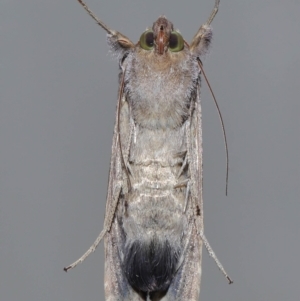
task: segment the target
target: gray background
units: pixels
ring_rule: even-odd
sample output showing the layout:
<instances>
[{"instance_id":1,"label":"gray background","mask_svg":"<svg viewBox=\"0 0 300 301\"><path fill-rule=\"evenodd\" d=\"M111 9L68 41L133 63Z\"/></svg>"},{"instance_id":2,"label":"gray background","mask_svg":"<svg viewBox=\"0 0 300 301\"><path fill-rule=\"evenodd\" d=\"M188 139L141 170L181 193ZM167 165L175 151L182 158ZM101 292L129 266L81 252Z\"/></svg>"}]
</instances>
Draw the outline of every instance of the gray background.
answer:
<instances>
[{"instance_id":1,"label":"gray background","mask_svg":"<svg viewBox=\"0 0 300 301\"><path fill-rule=\"evenodd\" d=\"M86 13L76 1L2 0L0 12L0 77L0 142L0 301L104 300L103 282L104 260L103 244L80 266L66 274L62 268L79 257L92 243L102 228L105 204L107 181L117 93L118 64L108 53L105 33ZM298 300L300 293L299 271L300 153L299 135L300 41L300 0L251 1L221 0L220 11L213 23L214 39L212 50L203 63L221 108L226 127L230 154L229 196L225 198L225 160L221 130L217 113L206 85L203 83L204 176L205 232L220 260L235 282L230 287L204 250L201 300L273 300ZM205 22L213 6L213 0L193 1L88 0L88 6L105 22L137 42L142 31L164 13L189 42L200 25Z\"/></svg>"}]
</instances>

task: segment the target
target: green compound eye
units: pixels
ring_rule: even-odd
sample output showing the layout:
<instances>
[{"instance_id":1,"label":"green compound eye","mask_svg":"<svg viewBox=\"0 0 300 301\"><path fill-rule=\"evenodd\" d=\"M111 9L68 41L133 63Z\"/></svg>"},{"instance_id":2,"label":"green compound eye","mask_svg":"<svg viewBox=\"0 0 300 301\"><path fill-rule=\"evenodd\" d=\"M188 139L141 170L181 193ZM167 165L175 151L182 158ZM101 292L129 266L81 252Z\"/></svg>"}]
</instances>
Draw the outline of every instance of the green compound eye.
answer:
<instances>
[{"instance_id":1,"label":"green compound eye","mask_svg":"<svg viewBox=\"0 0 300 301\"><path fill-rule=\"evenodd\" d=\"M174 52L178 52L182 50L183 50L184 46L184 42L183 38L179 32L173 31L170 36L169 41L169 47L170 51Z\"/></svg>"},{"instance_id":2,"label":"green compound eye","mask_svg":"<svg viewBox=\"0 0 300 301\"><path fill-rule=\"evenodd\" d=\"M153 32L152 30L148 30L143 33L140 38L140 45L143 49L147 50L151 50L153 48L154 44L154 37Z\"/></svg>"}]
</instances>

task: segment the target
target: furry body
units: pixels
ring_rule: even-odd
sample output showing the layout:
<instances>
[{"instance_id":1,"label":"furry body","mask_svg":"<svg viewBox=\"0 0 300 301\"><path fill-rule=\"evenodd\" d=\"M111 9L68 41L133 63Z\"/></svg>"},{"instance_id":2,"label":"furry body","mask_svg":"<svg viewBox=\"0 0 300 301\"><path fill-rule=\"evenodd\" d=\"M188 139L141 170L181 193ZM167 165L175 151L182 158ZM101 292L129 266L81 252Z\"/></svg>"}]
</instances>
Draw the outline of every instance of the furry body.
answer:
<instances>
[{"instance_id":1,"label":"furry body","mask_svg":"<svg viewBox=\"0 0 300 301\"><path fill-rule=\"evenodd\" d=\"M167 47L162 55L157 54L156 48L150 51L142 49L139 45L125 50L118 45L114 36L108 36L109 46L119 55L121 68L124 75L124 91L122 99L118 105L120 113L116 123L112 149L112 155L107 208L107 216L112 211L112 204L116 204L116 209L110 230L105 237L106 257L105 280L106 297L107 301L126 300L161 300L165 301L184 300L198 300L200 289L202 242L198 234L203 229L202 200L202 152L201 113L199 92L200 82L200 74L197 59L207 48L211 39L211 31L208 26L203 29L205 38L200 41L193 51L187 46L180 52L170 52ZM160 17L153 25L154 39L163 31L166 36L173 31L173 24L164 17Z\"/></svg>"},{"instance_id":2,"label":"furry body","mask_svg":"<svg viewBox=\"0 0 300 301\"><path fill-rule=\"evenodd\" d=\"M112 53L118 58L120 67L120 86L112 148L104 227L94 243L81 258L63 269L67 272L90 255L104 237L105 255L105 297L107 301L198 301L200 291L202 248L203 243L228 281L232 282L211 248L203 232L202 163L202 134L200 92L200 69L204 72L200 59L208 50L212 37L212 32L209 26L217 13L220 0L215 0L215 5L206 23L199 28L189 46L179 32L174 29L172 23L162 16L154 23L152 29L147 29L141 36L137 44L132 43L126 36L110 28L97 18L82 0L78 0L91 17L108 33L107 40ZM226 138L222 118L219 110L227 151Z\"/></svg>"}]
</instances>

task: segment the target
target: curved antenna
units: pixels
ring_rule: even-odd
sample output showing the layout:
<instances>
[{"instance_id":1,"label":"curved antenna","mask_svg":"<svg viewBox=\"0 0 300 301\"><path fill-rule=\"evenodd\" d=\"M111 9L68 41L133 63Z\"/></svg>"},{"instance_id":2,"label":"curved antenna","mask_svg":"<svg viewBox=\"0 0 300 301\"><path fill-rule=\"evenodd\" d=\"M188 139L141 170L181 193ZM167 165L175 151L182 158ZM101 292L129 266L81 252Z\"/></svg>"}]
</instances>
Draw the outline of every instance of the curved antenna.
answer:
<instances>
[{"instance_id":1,"label":"curved antenna","mask_svg":"<svg viewBox=\"0 0 300 301\"><path fill-rule=\"evenodd\" d=\"M78 0L78 1L88 13L96 22L99 25L108 33L112 35L116 34L117 33L113 30L112 30L104 23L94 15L94 14L82 0Z\"/></svg>"},{"instance_id":2,"label":"curved antenna","mask_svg":"<svg viewBox=\"0 0 300 301\"><path fill-rule=\"evenodd\" d=\"M122 34L117 31L111 29L103 22L94 15L94 14L87 6L82 0L78 0L78 1L88 13L96 22L99 25L110 35L111 35L121 47L126 49L134 47L134 45L126 36Z\"/></svg>"},{"instance_id":3,"label":"curved antenna","mask_svg":"<svg viewBox=\"0 0 300 301\"><path fill-rule=\"evenodd\" d=\"M228 186L229 168L229 160L228 147L227 140L224 123L222 115L220 109L213 91L209 82L204 71L201 60L198 57L197 61L202 73L209 88L215 104L217 109L218 113L222 128L224 140L226 156L226 197L228 194Z\"/></svg>"},{"instance_id":4,"label":"curved antenna","mask_svg":"<svg viewBox=\"0 0 300 301\"><path fill-rule=\"evenodd\" d=\"M218 11L220 0L216 0L215 3L215 5L211 13L211 14L206 23L208 25L210 25L216 15Z\"/></svg>"}]
</instances>

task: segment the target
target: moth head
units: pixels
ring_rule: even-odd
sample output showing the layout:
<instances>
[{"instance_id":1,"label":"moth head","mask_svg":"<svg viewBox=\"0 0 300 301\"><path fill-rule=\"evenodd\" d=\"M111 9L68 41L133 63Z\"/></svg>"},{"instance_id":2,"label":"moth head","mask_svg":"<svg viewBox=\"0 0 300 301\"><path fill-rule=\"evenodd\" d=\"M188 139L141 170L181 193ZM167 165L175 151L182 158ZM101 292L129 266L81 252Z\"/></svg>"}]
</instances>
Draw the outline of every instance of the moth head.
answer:
<instances>
[{"instance_id":1,"label":"moth head","mask_svg":"<svg viewBox=\"0 0 300 301\"><path fill-rule=\"evenodd\" d=\"M145 50L154 52L156 54L162 56L168 52L179 52L183 50L186 44L189 49L193 57L198 58L206 52L211 42L212 36L210 25L216 14L217 14L220 0L215 0L215 5L206 23L200 27L193 39L190 46L186 43L181 35L178 31L174 31L173 24L163 16L159 17L157 21L153 25L152 30L147 30L141 35L139 43L136 45L127 37L117 31L110 29L106 24L96 17L93 13L82 0L78 0L78 1L88 13L107 33L107 40L113 54L114 54L122 60L127 56L130 51L139 47Z\"/></svg>"},{"instance_id":2,"label":"moth head","mask_svg":"<svg viewBox=\"0 0 300 301\"><path fill-rule=\"evenodd\" d=\"M159 55L162 55L169 51L174 52L181 52L184 48L184 42L183 38L179 32L174 31L173 24L169 21L162 15L153 25L152 29L147 30L143 32L140 38L138 45L143 49L148 51L152 51Z\"/></svg>"}]
</instances>

